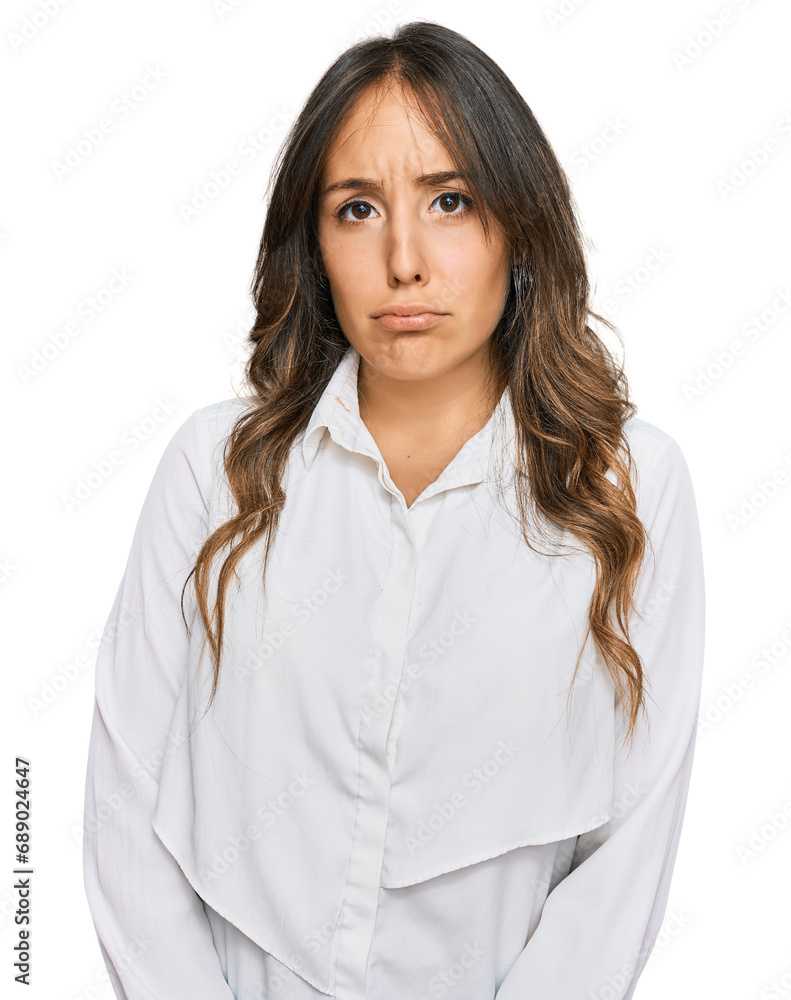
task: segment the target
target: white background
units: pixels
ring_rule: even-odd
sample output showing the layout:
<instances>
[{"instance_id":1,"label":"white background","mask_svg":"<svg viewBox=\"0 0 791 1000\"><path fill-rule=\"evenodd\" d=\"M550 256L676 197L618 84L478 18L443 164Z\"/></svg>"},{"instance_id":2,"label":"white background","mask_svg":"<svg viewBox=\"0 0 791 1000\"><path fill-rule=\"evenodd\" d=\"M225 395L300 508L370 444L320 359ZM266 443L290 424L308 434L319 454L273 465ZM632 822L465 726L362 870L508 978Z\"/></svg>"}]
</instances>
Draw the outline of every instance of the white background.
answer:
<instances>
[{"instance_id":1,"label":"white background","mask_svg":"<svg viewBox=\"0 0 791 1000\"><path fill-rule=\"evenodd\" d=\"M791 994L789 894L791 867L789 514L791 510L789 190L791 111L788 64L791 11L784 0L520 2L302 2L146 0L49 0L51 17L36 0L4 3L0 23L3 152L0 263L2 268L4 529L0 552L6 659L2 764L6 789L0 817L0 992L50 1000L111 997L83 890L80 839L96 645L118 586L145 493L168 438L196 408L236 394L251 311L247 292L263 222L269 168L287 126L330 61L357 38L414 18L436 20L465 34L498 62L524 95L570 175L588 239L596 301L624 334L626 369L640 416L677 437L693 474L702 528L707 572L707 645L701 726L685 824L663 932L636 991L640 999L770 1000ZM13 984L13 785L16 754L33 761L33 987ZM124 461L70 510L63 499L116 448ZM64 172L57 163L105 118L113 128ZM219 192L209 182L233 158L243 169ZM269 128L255 157L240 155L247 137ZM188 222L183 211L203 189L213 194ZM122 118L116 102L125 94L146 95ZM165 420L150 419L160 398L174 404ZM92 317L87 303L98 294L105 305ZM135 428L142 429L136 451L125 445Z\"/></svg>"}]
</instances>

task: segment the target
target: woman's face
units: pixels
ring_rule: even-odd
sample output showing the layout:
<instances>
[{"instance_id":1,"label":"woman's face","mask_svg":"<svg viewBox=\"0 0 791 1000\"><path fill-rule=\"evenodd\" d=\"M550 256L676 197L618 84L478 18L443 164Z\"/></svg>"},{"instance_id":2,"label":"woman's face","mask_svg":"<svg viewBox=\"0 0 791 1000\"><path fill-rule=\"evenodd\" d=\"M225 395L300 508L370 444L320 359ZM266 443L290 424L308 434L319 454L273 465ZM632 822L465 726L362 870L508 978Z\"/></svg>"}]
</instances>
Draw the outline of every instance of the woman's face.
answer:
<instances>
[{"instance_id":1,"label":"woman's face","mask_svg":"<svg viewBox=\"0 0 791 1000\"><path fill-rule=\"evenodd\" d=\"M472 194L463 179L435 179L426 184L414 182L419 175L454 170L446 150L423 125L415 111L411 116L398 92L390 91L376 110L374 91L368 91L358 102L332 146L319 183L318 240L337 318L348 340L377 374L405 380L429 379L442 376L466 362L486 364L489 338L501 316L509 285L511 260L508 246L497 230L488 246L476 210L464 199ZM437 324L421 330L393 330L374 317L389 306L418 304L445 315ZM380 190L359 181L323 195L326 187L351 178L382 182Z\"/></svg>"}]
</instances>

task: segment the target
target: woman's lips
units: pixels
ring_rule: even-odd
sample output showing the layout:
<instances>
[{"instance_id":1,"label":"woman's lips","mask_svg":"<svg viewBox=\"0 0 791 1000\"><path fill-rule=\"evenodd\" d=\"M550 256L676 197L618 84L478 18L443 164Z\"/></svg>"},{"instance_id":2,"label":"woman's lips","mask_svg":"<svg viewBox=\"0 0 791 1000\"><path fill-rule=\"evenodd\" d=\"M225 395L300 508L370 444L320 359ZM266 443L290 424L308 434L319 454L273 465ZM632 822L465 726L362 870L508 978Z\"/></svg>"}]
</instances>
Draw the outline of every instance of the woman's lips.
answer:
<instances>
[{"instance_id":1,"label":"woman's lips","mask_svg":"<svg viewBox=\"0 0 791 1000\"><path fill-rule=\"evenodd\" d=\"M427 312L408 316L400 316L390 313L376 317L375 321L386 329L393 331L410 331L427 329L436 325L447 318L448 314Z\"/></svg>"}]
</instances>

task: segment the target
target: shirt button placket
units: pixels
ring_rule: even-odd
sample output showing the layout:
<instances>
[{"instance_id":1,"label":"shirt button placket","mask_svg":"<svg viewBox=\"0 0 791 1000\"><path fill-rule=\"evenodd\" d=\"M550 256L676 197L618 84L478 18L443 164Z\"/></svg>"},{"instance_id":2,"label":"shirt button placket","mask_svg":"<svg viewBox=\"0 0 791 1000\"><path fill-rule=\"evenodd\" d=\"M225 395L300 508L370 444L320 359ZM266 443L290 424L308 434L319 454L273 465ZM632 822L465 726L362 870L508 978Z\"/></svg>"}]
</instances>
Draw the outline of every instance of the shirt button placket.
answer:
<instances>
[{"instance_id":1,"label":"shirt button placket","mask_svg":"<svg viewBox=\"0 0 791 1000\"><path fill-rule=\"evenodd\" d=\"M387 753L387 744L404 663L415 585L417 552L411 522L419 504L408 510L400 493L391 497L392 548L389 563L373 629L373 656L363 699L359 736L359 786L345 902L336 953L334 993L337 1000L367 1000L366 975L376 916L390 799L390 771Z\"/></svg>"}]
</instances>

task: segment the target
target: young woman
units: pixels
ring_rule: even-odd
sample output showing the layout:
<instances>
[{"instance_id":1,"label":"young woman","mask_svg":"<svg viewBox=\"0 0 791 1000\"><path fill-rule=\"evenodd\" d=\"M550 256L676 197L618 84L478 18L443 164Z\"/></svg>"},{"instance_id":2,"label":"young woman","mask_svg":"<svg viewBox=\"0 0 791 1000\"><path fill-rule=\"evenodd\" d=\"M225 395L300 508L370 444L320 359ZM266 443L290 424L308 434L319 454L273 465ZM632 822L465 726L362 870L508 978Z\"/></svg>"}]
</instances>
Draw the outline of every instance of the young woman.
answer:
<instances>
[{"instance_id":1,"label":"young woman","mask_svg":"<svg viewBox=\"0 0 791 1000\"><path fill-rule=\"evenodd\" d=\"M690 474L675 438L635 416L623 373L593 331L581 236L565 174L527 104L495 63L465 37L432 22L414 22L346 50L320 79L285 141L278 163L252 289L258 314L250 336L247 394L197 409L166 447L144 505L96 667L96 703L88 760L84 850L86 892L116 996L129 1000L319 999L358 1000L583 1000L631 997L663 921L692 768L702 674L704 595L700 538Z\"/></svg>"}]
</instances>

